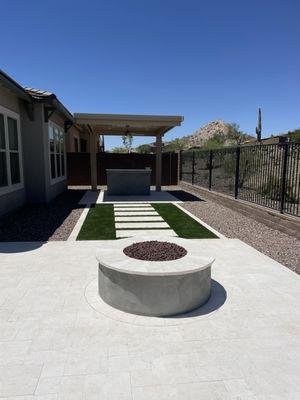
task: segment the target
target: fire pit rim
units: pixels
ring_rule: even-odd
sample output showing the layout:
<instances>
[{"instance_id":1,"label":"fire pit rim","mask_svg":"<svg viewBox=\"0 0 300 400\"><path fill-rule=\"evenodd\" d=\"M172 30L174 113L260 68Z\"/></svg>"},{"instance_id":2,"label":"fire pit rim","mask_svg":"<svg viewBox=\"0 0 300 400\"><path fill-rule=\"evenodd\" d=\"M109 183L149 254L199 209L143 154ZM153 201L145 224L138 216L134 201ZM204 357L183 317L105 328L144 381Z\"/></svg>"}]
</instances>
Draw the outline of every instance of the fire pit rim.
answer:
<instances>
[{"instance_id":1,"label":"fire pit rim","mask_svg":"<svg viewBox=\"0 0 300 400\"><path fill-rule=\"evenodd\" d=\"M97 261L106 268L127 274L151 276L161 276L184 275L198 272L207 268L212 265L216 258L212 256L203 256L195 253L195 249L193 241L186 239L175 237L159 237L159 240L177 244L183 247L187 250L187 254L184 257L173 260L163 261L148 261L132 258L128 256L123 252L124 248L131 244L151 240L147 236L138 238L136 237L121 239L116 242L110 243L106 243L105 249L99 249L96 254Z\"/></svg>"}]
</instances>

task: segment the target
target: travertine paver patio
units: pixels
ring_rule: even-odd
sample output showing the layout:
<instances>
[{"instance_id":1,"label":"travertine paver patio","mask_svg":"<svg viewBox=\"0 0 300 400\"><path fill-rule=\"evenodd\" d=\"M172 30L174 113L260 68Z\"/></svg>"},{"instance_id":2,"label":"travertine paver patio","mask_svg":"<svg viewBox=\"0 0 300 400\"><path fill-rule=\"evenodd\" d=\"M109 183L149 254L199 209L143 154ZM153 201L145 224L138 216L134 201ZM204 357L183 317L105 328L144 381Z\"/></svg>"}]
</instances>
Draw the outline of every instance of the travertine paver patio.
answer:
<instances>
[{"instance_id":1,"label":"travertine paver patio","mask_svg":"<svg viewBox=\"0 0 300 400\"><path fill-rule=\"evenodd\" d=\"M12 400L93 399L143 400L160 399L198 400L202 399L295 400L300 398L299 377L300 336L300 283L297 275L238 240L232 239L198 240L203 253L213 253L217 258L213 268L214 292L209 305L186 317L165 319L138 317L116 311L107 306L94 308L89 304L90 296L96 295L97 265L94 255L99 242L50 242L44 245L36 243L0 243L0 398Z\"/></svg>"}]
</instances>

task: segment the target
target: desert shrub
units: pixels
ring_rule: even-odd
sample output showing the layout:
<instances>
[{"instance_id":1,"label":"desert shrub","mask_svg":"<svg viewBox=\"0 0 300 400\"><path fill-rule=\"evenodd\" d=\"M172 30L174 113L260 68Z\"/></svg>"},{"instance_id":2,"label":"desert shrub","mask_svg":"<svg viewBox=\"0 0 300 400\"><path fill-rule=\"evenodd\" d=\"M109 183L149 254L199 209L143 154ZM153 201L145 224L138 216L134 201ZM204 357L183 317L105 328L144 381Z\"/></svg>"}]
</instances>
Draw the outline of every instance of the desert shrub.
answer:
<instances>
[{"instance_id":1,"label":"desert shrub","mask_svg":"<svg viewBox=\"0 0 300 400\"><path fill-rule=\"evenodd\" d=\"M293 131L290 131L288 132L288 136L292 142L299 143L300 143L300 128Z\"/></svg>"},{"instance_id":2,"label":"desert shrub","mask_svg":"<svg viewBox=\"0 0 300 400\"><path fill-rule=\"evenodd\" d=\"M261 170L263 159L259 148L252 150L254 151L249 151L249 149L245 149L241 148L239 166L239 176L238 187L243 188L244 186L251 177L259 171ZM225 157L224 162L224 169L225 173L229 176L230 175L235 176L236 166L236 150Z\"/></svg>"},{"instance_id":3,"label":"desert shrub","mask_svg":"<svg viewBox=\"0 0 300 400\"><path fill-rule=\"evenodd\" d=\"M261 194L271 199L271 200L280 201L281 197L281 180L279 176L274 176L272 175L268 177L267 182L262 185L261 188ZM297 196L293 187L291 184L290 179L286 181L285 195L285 199L287 202L294 203L298 203L299 201L299 197Z\"/></svg>"},{"instance_id":4,"label":"desert shrub","mask_svg":"<svg viewBox=\"0 0 300 400\"><path fill-rule=\"evenodd\" d=\"M201 147L206 150L213 150L223 148L226 141L226 136L221 132L216 132L213 136L204 142Z\"/></svg>"},{"instance_id":5,"label":"desert shrub","mask_svg":"<svg viewBox=\"0 0 300 400\"><path fill-rule=\"evenodd\" d=\"M151 149L151 145L147 144L143 144L139 146L136 149L137 153L143 154L147 154L151 153L152 147Z\"/></svg>"}]
</instances>

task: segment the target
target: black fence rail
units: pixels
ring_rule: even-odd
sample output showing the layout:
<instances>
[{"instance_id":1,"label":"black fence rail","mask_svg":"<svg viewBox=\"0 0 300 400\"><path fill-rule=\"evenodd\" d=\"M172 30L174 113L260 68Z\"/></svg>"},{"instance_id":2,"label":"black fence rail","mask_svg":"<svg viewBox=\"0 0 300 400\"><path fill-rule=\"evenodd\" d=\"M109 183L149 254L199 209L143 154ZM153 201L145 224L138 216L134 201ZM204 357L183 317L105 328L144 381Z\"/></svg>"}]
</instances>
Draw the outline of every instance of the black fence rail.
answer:
<instances>
[{"instance_id":1,"label":"black fence rail","mask_svg":"<svg viewBox=\"0 0 300 400\"><path fill-rule=\"evenodd\" d=\"M181 151L180 162L180 179L186 182L251 202L274 209L278 211L300 217L300 143L285 143L283 144L259 145L217 149L211 150Z\"/></svg>"}]
</instances>

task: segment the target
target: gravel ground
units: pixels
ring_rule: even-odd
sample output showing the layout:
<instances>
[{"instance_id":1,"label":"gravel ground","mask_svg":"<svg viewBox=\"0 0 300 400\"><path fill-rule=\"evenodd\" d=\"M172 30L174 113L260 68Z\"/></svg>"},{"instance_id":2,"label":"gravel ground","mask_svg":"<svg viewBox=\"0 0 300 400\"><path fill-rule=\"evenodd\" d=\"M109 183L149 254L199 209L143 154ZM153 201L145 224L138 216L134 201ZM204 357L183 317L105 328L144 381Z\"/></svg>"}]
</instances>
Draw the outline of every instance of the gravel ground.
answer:
<instances>
[{"instance_id":1,"label":"gravel ground","mask_svg":"<svg viewBox=\"0 0 300 400\"><path fill-rule=\"evenodd\" d=\"M83 207L77 204L85 192L82 190L68 190L48 204L27 205L5 216L0 219L0 241L62 241L67 240L83 210Z\"/></svg>"},{"instance_id":2,"label":"gravel ground","mask_svg":"<svg viewBox=\"0 0 300 400\"><path fill-rule=\"evenodd\" d=\"M290 236L266 226L233 210L213 202L204 196L200 196L203 201L184 202L183 207L224 235L229 238L238 238L268 256L286 266L293 271L300 274L300 242L294 237Z\"/></svg>"}]
</instances>

